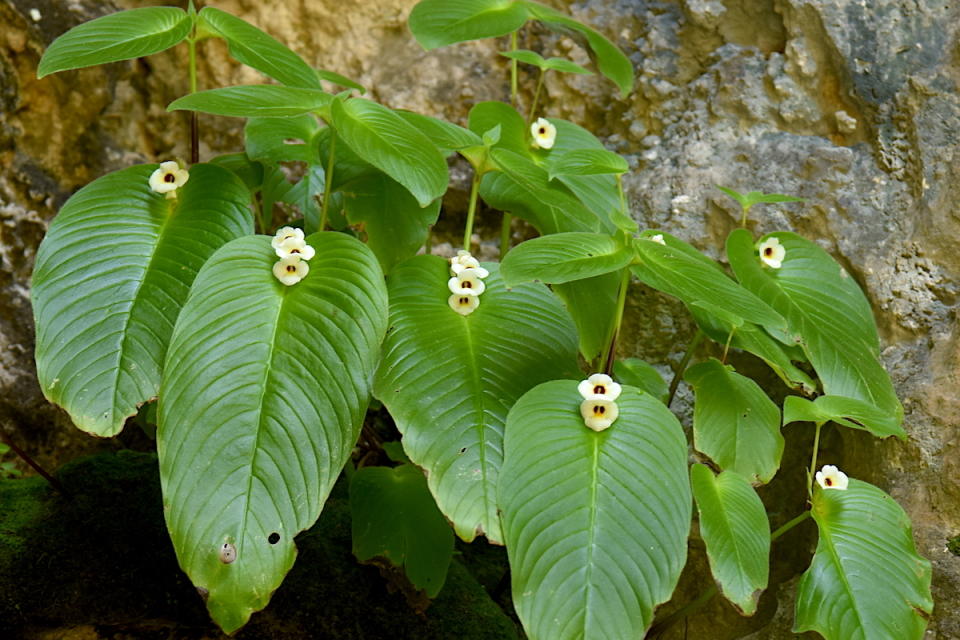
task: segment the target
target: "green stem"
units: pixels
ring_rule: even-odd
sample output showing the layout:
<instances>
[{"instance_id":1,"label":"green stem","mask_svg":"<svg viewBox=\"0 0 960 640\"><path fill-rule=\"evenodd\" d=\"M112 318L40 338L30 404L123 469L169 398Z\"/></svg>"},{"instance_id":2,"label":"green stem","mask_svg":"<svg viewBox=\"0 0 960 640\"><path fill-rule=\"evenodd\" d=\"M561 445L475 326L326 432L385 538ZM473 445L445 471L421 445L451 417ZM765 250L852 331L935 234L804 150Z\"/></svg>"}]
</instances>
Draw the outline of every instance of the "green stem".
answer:
<instances>
[{"instance_id":1,"label":"green stem","mask_svg":"<svg viewBox=\"0 0 960 640\"><path fill-rule=\"evenodd\" d=\"M603 355L601 362L600 370L609 375L611 375L615 358L616 346L624 311L626 294L629 287L630 279L630 269L625 267L618 292L616 319L609 342L609 347Z\"/></svg>"},{"instance_id":2,"label":"green stem","mask_svg":"<svg viewBox=\"0 0 960 640\"><path fill-rule=\"evenodd\" d=\"M480 172L474 171L472 182L466 223L464 235L463 246L465 250L470 251L472 233L478 197L478 193L481 176Z\"/></svg>"},{"instance_id":3,"label":"green stem","mask_svg":"<svg viewBox=\"0 0 960 640\"><path fill-rule=\"evenodd\" d=\"M512 215L509 213L504 212L502 220L500 242L500 260L503 260L510 248Z\"/></svg>"},{"instance_id":4,"label":"green stem","mask_svg":"<svg viewBox=\"0 0 960 640\"><path fill-rule=\"evenodd\" d=\"M705 335L702 330L698 329L690 343L670 384L667 405L669 407L673 400L679 385L680 380L692 357L694 351L699 344L704 339Z\"/></svg>"},{"instance_id":5,"label":"green stem","mask_svg":"<svg viewBox=\"0 0 960 640\"><path fill-rule=\"evenodd\" d=\"M775 541L780 537L810 517L812 512L808 510L802 513L798 516L792 519L773 532L770 537L771 542Z\"/></svg>"},{"instance_id":6,"label":"green stem","mask_svg":"<svg viewBox=\"0 0 960 640\"><path fill-rule=\"evenodd\" d=\"M540 95L544 82L544 78L547 70L541 69L535 91L528 117L528 126L534 122Z\"/></svg>"},{"instance_id":7,"label":"green stem","mask_svg":"<svg viewBox=\"0 0 960 640\"><path fill-rule=\"evenodd\" d=\"M327 165L325 171L325 179L323 199L321 210L321 218L319 224L318 231L323 231L327 223L330 198L331 194L334 169L334 163L336 140L336 131L331 128L330 142L330 146Z\"/></svg>"},{"instance_id":8,"label":"green stem","mask_svg":"<svg viewBox=\"0 0 960 640\"><path fill-rule=\"evenodd\" d=\"M732 328L728 335L728 337L725 344L721 362L726 365L726 360L731 342L736 330L735 328Z\"/></svg>"},{"instance_id":9,"label":"green stem","mask_svg":"<svg viewBox=\"0 0 960 640\"><path fill-rule=\"evenodd\" d=\"M812 485L815 475L818 453L819 442L821 430L824 422L815 422L815 436L810 467L808 474L807 483L808 495L812 498Z\"/></svg>"},{"instance_id":10,"label":"green stem","mask_svg":"<svg viewBox=\"0 0 960 640\"><path fill-rule=\"evenodd\" d=\"M518 97L518 61L515 59L511 59L511 104L517 107ZM511 33L511 38L510 43L511 47L511 51L517 51L518 30L516 30Z\"/></svg>"},{"instance_id":11,"label":"green stem","mask_svg":"<svg viewBox=\"0 0 960 640\"><path fill-rule=\"evenodd\" d=\"M630 217L627 209L627 205L622 183L622 174L616 174L616 182L618 190L621 212L625 217Z\"/></svg>"},{"instance_id":12,"label":"green stem","mask_svg":"<svg viewBox=\"0 0 960 640\"><path fill-rule=\"evenodd\" d=\"M199 135L198 112L191 110L190 129L190 163L195 164L199 162ZM196 93L197 89L196 46L196 40L192 37L188 39L189 65L190 94Z\"/></svg>"},{"instance_id":13,"label":"green stem","mask_svg":"<svg viewBox=\"0 0 960 640\"><path fill-rule=\"evenodd\" d=\"M747 224L747 217L750 206L742 208L741 227L742 228L746 228Z\"/></svg>"}]
</instances>

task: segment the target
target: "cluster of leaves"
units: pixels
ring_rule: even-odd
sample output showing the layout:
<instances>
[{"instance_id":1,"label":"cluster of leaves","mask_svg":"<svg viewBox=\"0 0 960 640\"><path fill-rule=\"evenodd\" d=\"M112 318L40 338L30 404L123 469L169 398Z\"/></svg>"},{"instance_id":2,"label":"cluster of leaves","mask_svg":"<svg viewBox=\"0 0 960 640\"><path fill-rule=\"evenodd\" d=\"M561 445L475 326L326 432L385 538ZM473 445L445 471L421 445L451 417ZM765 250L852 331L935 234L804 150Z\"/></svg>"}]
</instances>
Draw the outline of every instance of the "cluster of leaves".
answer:
<instances>
[{"instance_id":1,"label":"cluster of leaves","mask_svg":"<svg viewBox=\"0 0 960 640\"><path fill-rule=\"evenodd\" d=\"M538 116L496 101L475 104L464 127L355 96L364 89L348 78L315 68L258 28L217 9L188 10L160 7L121 12L78 26L49 46L38 75L157 53L186 40L191 50L205 37L223 38L234 57L280 83L195 91L168 108L247 118L245 151L190 166L190 179L171 200L148 189L154 165L135 166L104 176L79 191L61 209L38 252L33 284L39 378L46 397L66 408L79 428L99 436L114 436L143 403L159 396L157 442L167 524L183 570L204 594L213 620L231 632L264 606L296 559L295 535L313 523L343 466L350 470L357 558L395 565L431 597L441 589L455 534L468 542L479 535L508 547L517 612L531 638L635 637L650 626L656 606L670 598L684 566L694 496L712 570L725 597L749 616L768 580L771 527L755 488L774 478L784 450L781 426L799 420L903 437L902 409L879 359L879 342L868 302L852 278L820 247L791 232L771 233L787 251L780 269L764 267L750 231L732 231L725 247L735 279L718 263L663 230L640 231L628 213L620 181L629 166L588 131L564 119L548 119L558 132L552 150L532 148L527 126ZM818 631L828 638L921 637L930 608L930 564L916 554L904 511L878 488L854 480L847 491L811 491L812 513L821 533L815 556L799 587L796 629ZM659 372L644 361L612 357L631 278L682 300L708 339L756 355L796 392L780 410L754 381L714 358L690 367L683 376L696 392L692 445L708 464L687 465L688 445ZM542 234L489 264L482 305L465 317L448 308L448 262L433 255L415 255L437 217L449 180L446 158L457 152L475 169L466 241L478 199L528 222ZM550 8L527 0L424 0L411 12L410 28L425 49L516 32L530 19L578 40L625 95L633 87L630 61L599 33ZM270 233L277 201L296 208L315 256L303 281L288 288L273 278ZM585 428L578 410L578 352L593 370L612 370L624 384L617 422L601 433ZM347 466L372 396L382 403L402 433L402 451L389 446L396 468ZM505 57L546 71L582 73L583 67L514 47ZM790 201L786 195L730 192L746 211L754 203ZM291 165L301 177L293 184L286 177Z\"/></svg>"}]
</instances>

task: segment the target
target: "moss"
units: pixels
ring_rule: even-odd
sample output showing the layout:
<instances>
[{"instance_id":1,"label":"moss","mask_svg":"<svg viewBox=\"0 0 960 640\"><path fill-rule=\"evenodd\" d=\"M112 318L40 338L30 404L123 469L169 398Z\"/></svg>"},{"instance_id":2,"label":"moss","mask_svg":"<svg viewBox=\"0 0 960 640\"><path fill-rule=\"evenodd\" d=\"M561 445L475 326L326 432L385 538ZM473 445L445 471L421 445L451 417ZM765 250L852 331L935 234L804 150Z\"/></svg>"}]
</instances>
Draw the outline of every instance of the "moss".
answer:
<instances>
[{"instance_id":1,"label":"moss","mask_svg":"<svg viewBox=\"0 0 960 640\"><path fill-rule=\"evenodd\" d=\"M954 537L947 540L947 548L950 552L956 556L960 556L960 535Z\"/></svg>"},{"instance_id":2,"label":"moss","mask_svg":"<svg viewBox=\"0 0 960 640\"><path fill-rule=\"evenodd\" d=\"M0 637L39 637L41 630L95 625L102 637L127 634L140 638L214 638L222 636L209 620L202 601L178 566L164 525L156 456L149 454L122 452L94 456L65 466L56 474L70 492L69 498L60 497L39 480L0 480L0 600ZM249 624L237 634L238 640L319 638L474 639L516 638L514 625L460 562L453 562L445 588L424 615L413 613L400 594L389 594L377 569L358 565L351 552L350 523L345 483L338 483L316 526L298 537L299 559L265 611L254 615Z\"/></svg>"}]
</instances>

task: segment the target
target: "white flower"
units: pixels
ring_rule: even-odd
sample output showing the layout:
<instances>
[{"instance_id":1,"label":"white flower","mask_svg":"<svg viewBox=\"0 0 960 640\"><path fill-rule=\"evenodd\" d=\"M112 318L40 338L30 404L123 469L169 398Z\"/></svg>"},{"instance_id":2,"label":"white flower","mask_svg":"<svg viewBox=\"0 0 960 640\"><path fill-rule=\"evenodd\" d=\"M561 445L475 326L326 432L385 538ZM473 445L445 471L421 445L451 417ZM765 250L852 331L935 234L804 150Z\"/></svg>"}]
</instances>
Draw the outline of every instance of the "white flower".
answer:
<instances>
[{"instance_id":1,"label":"white flower","mask_svg":"<svg viewBox=\"0 0 960 640\"><path fill-rule=\"evenodd\" d=\"M279 228L271 242L271 246L275 249L279 248L281 244L291 239L295 239L301 242L304 242L304 233L302 229L287 226Z\"/></svg>"},{"instance_id":2,"label":"white flower","mask_svg":"<svg viewBox=\"0 0 960 640\"><path fill-rule=\"evenodd\" d=\"M839 470L836 466L830 465L824 465L820 471L816 472L815 476L818 484L824 489L829 489L846 490L848 487L848 478L846 474Z\"/></svg>"},{"instance_id":3,"label":"white flower","mask_svg":"<svg viewBox=\"0 0 960 640\"><path fill-rule=\"evenodd\" d=\"M477 277L484 278L488 276L489 272L480 266L478 261L467 251L463 250L458 250L457 256L450 259L451 265L450 270L453 275L457 275L465 269L474 269L477 273Z\"/></svg>"},{"instance_id":4,"label":"white flower","mask_svg":"<svg viewBox=\"0 0 960 640\"><path fill-rule=\"evenodd\" d=\"M449 306L456 312L464 316L468 315L478 308L479 304L479 297L475 295L462 294L464 295L452 294L448 299Z\"/></svg>"},{"instance_id":5,"label":"white flower","mask_svg":"<svg viewBox=\"0 0 960 640\"><path fill-rule=\"evenodd\" d=\"M771 237L761 243L758 248L761 261L772 268L777 269L781 268L783 260L785 256L785 249L776 237Z\"/></svg>"},{"instance_id":6,"label":"white flower","mask_svg":"<svg viewBox=\"0 0 960 640\"><path fill-rule=\"evenodd\" d=\"M295 236L289 236L275 247L275 253L280 258L286 258L296 256L303 260L310 260L315 254L314 248L304 242L304 240Z\"/></svg>"},{"instance_id":7,"label":"white flower","mask_svg":"<svg viewBox=\"0 0 960 640\"><path fill-rule=\"evenodd\" d=\"M578 390L585 399L590 399L598 396L611 401L615 401L621 392L621 385L613 381L611 377L605 374L599 373L590 375L588 379L581 381L578 386Z\"/></svg>"},{"instance_id":8,"label":"white flower","mask_svg":"<svg viewBox=\"0 0 960 640\"><path fill-rule=\"evenodd\" d=\"M161 163L158 168L151 175L149 179L150 188L154 191L160 193L165 193L168 199L175 198L177 189L185 184L189 178L189 172L185 169L181 169L179 165L176 161L167 161Z\"/></svg>"},{"instance_id":9,"label":"white flower","mask_svg":"<svg viewBox=\"0 0 960 640\"><path fill-rule=\"evenodd\" d=\"M657 235L650 236L649 239L650 240L659 244L666 246L664 239L662 234L655 234Z\"/></svg>"},{"instance_id":10,"label":"white flower","mask_svg":"<svg viewBox=\"0 0 960 640\"><path fill-rule=\"evenodd\" d=\"M281 283L288 286L293 285L299 282L309 273L309 265L299 257L295 255L278 260L273 267L273 273Z\"/></svg>"},{"instance_id":11,"label":"white flower","mask_svg":"<svg viewBox=\"0 0 960 640\"><path fill-rule=\"evenodd\" d=\"M448 280L448 287L451 292L456 295L465 295L478 296L484 292L485 286L477 269L467 268L452 277Z\"/></svg>"},{"instance_id":12,"label":"white flower","mask_svg":"<svg viewBox=\"0 0 960 640\"><path fill-rule=\"evenodd\" d=\"M554 146L557 132L554 125L544 118L538 118L535 122L531 124L530 131L533 138L533 142L534 146L549 150Z\"/></svg>"},{"instance_id":13,"label":"white flower","mask_svg":"<svg viewBox=\"0 0 960 640\"><path fill-rule=\"evenodd\" d=\"M586 426L591 429L598 432L607 429L617 419L619 412L617 404L612 400L599 396L593 396L584 400L580 406L580 411Z\"/></svg>"}]
</instances>

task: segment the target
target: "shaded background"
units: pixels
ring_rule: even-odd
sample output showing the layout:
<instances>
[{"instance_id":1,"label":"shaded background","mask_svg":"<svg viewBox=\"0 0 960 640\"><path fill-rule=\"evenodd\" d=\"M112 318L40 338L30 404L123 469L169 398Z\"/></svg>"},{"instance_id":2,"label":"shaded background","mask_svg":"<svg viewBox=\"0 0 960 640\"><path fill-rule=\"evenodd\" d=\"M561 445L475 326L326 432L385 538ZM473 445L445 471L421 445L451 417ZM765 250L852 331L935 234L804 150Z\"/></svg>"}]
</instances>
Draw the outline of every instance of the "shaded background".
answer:
<instances>
[{"instance_id":1,"label":"shaded background","mask_svg":"<svg viewBox=\"0 0 960 640\"><path fill-rule=\"evenodd\" d=\"M603 77L548 75L543 103L546 115L567 118L590 129L631 163L625 182L631 210L642 227L662 227L718 258L726 234L738 225L739 209L713 185L804 196L805 204L755 206L751 213L757 233L790 228L816 241L836 258L867 292L880 328L884 360L905 407L909 442L876 441L866 433L826 429L821 459L888 491L910 515L919 552L933 562L936 607L927 638L960 639L960 483L957 315L960 215L960 4L949 0L589 0L573 2L548 2L603 32L627 53L636 69L637 88L624 100ZM63 413L43 400L34 372L30 277L37 246L57 209L76 189L107 172L138 163L188 156L187 116L165 113L165 105L187 91L186 45L145 59L35 79L36 65L46 45L71 26L114 10L161 3L83 0L0 0L0 427L52 468L89 451L123 448L123 441L98 441L75 430ZM227 0L210 4L239 15L280 39L314 65L345 74L366 85L375 100L465 124L468 109L477 101L509 98L507 62L494 53L507 48L506 38L465 44L424 53L407 31L406 20L415 0L314 0L282 3ZM794 588L816 541L807 524L778 543L771 585L754 619L740 619L729 605L716 601L688 621L689 638L791 638ZM622 354L677 363L695 328L680 304L634 283ZM777 525L801 510L802 469L812 437L806 425L794 424L784 431L795 453L764 497ZM200 88L262 81L262 76L229 60L222 42L205 41L200 47ZM241 149L243 120L201 115L201 159ZM585 62L586 54L571 42L530 24L522 32L520 46ZM673 607L692 599L707 580L701 544L694 533L690 563ZM445 209L453 217L464 207L469 175L465 165L455 163ZM765 377L775 398L786 390L745 357L736 367ZM536 78L521 71L526 104ZM489 219L489 258L499 216ZM677 408L688 414L690 393L683 391Z\"/></svg>"}]
</instances>

